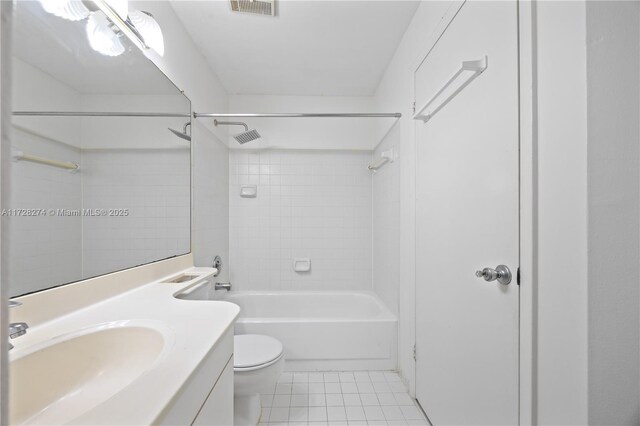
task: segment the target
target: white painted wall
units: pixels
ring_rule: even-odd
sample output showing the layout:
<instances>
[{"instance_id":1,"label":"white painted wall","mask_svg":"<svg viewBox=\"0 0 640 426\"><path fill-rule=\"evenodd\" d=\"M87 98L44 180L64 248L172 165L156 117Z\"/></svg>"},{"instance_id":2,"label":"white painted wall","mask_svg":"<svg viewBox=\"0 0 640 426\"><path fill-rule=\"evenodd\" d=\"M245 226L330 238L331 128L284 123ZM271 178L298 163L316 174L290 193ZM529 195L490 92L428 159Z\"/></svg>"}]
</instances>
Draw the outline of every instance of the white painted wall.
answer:
<instances>
[{"instance_id":1,"label":"white painted wall","mask_svg":"<svg viewBox=\"0 0 640 426\"><path fill-rule=\"evenodd\" d=\"M35 67L22 61L14 56L12 64L14 78L13 83L14 94L12 102L14 110L20 111L47 110L65 110L70 111L79 110L82 102L81 94ZM79 131L81 124L81 117L48 118L17 116L12 118L12 124L24 128L43 136L71 145L79 147L81 136Z\"/></svg>"},{"instance_id":2,"label":"white painted wall","mask_svg":"<svg viewBox=\"0 0 640 426\"><path fill-rule=\"evenodd\" d=\"M639 226L640 168L640 57L640 3L619 1L586 1L587 47L588 153L588 244L589 374L588 419L590 424L636 425L640 423L640 373L639 369L640 349L640 268Z\"/></svg>"},{"instance_id":3,"label":"white painted wall","mask_svg":"<svg viewBox=\"0 0 640 426\"><path fill-rule=\"evenodd\" d=\"M180 130L188 118L92 117L35 117L15 116L12 120L15 126L68 145L83 149L111 149L184 148L188 144L171 134L166 127L171 127ZM180 94L110 94L80 93L68 85L47 74L46 70L39 69L15 57L13 64L15 77L14 82L14 109L20 111L49 111L60 110L67 111L146 112L173 112L188 115L190 106L188 100Z\"/></svg>"},{"instance_id":4,"label":"white painted wall","mask_svg":"<svg viewBox=\"0 0 640 426\"><path fill-rule=\"evenodd\" d=\"M415 393L415 363L413 359L413 346L415 342L415 161L415 122L412 118L413 86L413 72L417 65L417 61L427 53L427 47L435 41L434 35L439 31L439 25L448 9L455 6L457 2L441 1L423 1L403 37L378 87L375 98L375 107L377 111L391 110L401 112L403 116L398 123L398 127L390 132L383 143L395 146L398 150L399 158L392 166L398 170L398 198L397 221L399 229L399 249L396 254L380 246L376 257L398 258L397 286L392 292L397 292L399 324L399 369L403 379L407 382L411 393ZM385 293L389 293L386 297L391 298L392 288L386 288ZM374 217L380 216L381 212L376 211ZM374 198L381 194L375 193Z\"/></svg>"},{"instance_id":5,"label":"white painted wall","mask_svg":"<svg viewBox=\"0 0 640 426\"><path fill-rule=\"evenodd\" d=\"M82 149L181 149L189 148L189 143L169 132L168 127L181 131L188 118L172 117L99 117L80 117L81 137L79 141ZM177 92L171 95L162 94L130 95L106 94L81 94L81 111L101 111L110 112L115 111L148 112L169 112L189 115L190 107L188 100Z\"/></svg>"},{"instance_id":6,"label":"white painted wall","mask_svg":"<svg viewBox=\"0 0 640 426\"><path fill-rule=\"evenodd\" d=\"M225 129L218 136L211 132L212 126L211 120L205 121L197 119L192 129L192 147L194 154L192 177L192 192L194 211L192 218L192 247L195 266L210 266L215 255L220 254L227 265L229 260L228 217L228 164L229 160ZM162 27L165 41L165 55L161 57L152 51L147 52L147 56L179 87L192 102L192 110L200 112L226 112L228 108L228 96L225 90L176 15L169 2L151 1L131 1L131 7L151 12ZM227 279L229 268L224 268L220 276L221 280Z\"/></svg>"},{"instance_id":7,"label":"white painted wall","mask_svg":"<svg viewBox=\"0 0 640 426\"><path fill-rule=\"evenodd\" d=\"M371 290L372 231L371 222L371 177L367 167L371 159L370 152L277 150L232 150L230 157L230 250L231 280L237 290ZM311 272L293 272L293 258L311 258ZM240 198L240 187L247 184L258 185L257 198Z\"/></svg>"},{"instance_id":8,"label":"white painted wall","mask_svg":"<svg viewBox=\"0 0 640 426\"><path fill-rule=\"evenodd\" d=\"M537 45L538 183L538 274L537 327L537 418L538 424L587 424L587 361L588 357L587 328L587 142L586 19L584 2L537 2Z\"/></svg>"}]
</instances>

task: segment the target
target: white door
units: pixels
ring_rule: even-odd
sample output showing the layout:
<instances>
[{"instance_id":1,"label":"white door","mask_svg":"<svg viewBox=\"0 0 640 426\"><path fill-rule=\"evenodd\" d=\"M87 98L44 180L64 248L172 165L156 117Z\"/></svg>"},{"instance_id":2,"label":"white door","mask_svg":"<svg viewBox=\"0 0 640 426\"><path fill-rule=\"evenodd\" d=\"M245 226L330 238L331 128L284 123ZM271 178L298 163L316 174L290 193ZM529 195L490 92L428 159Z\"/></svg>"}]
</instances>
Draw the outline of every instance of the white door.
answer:
<instances>
[{"instance_id":1,"label":"white door","mask_svg":"<svg viewBox=\"0 0 640 426\"><path fill-rule=\"evenodd\" d=\"M518 424L518 370L519 288L517 282L519 251L519 150L518 117L517 6L515 1L503 2L467 1L416 72L416 102L418 106L430 99L460 67L462 62L488 57L488 67L426 123L417 121L416 246L416 386L417 398L434 425ZM508 266L514 277L507 285L476 278L475 271L487 267L495 268L501 264ZM468 73L464 73L451 86L460 85Z\"/></svg>"}]
</instances>

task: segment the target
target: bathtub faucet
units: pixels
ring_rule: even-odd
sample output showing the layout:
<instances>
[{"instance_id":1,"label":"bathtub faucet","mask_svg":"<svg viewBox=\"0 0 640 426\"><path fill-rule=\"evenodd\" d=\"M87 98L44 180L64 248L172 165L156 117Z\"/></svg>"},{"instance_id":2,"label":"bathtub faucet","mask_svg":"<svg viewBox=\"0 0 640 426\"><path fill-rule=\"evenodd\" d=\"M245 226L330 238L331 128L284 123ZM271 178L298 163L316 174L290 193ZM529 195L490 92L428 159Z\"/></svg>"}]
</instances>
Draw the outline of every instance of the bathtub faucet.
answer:
<instances>
[{"instance_id":1,"label":"bathtub faucet","mask_svg":"<svg viewBox=\"0 0 640 426\"><path fill-rule=\"evenodd\" d=\"M232 286L230 282L225 282L227 283L215 283L215 285L214 289L217 290L223 290L230 291Z\"/></svg>"},{"instance_id":2,"label":"bathtub faucet","mask_svg":"<svg viewBox=\"0 0 640 426\"><path fill-rule=\"evenodd\" d=\"M9 333L8 333L10 340L15 338L23 335L27 333L27 329L29 328L28 324L24 322L18 322L14 323L9 323ZM9 308L17 307L23 304L20 302L9 300ZM10 342L8 346L9 351L14 347Z\"/></svg>"}]
</instances>

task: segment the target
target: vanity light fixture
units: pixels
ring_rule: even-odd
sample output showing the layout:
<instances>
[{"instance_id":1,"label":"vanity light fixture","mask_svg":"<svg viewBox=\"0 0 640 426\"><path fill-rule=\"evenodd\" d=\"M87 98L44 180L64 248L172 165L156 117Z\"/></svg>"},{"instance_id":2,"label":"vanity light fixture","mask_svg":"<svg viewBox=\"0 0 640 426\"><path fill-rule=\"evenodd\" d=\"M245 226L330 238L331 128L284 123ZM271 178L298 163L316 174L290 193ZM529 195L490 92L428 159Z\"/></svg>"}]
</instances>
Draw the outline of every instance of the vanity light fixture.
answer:
<instances>
[{"instance_id":1,"label":"vanity light fixture","mask_svg":"<svg viewBox=\"0 0 640 426\"><path fill-rule=\"evenodd\" d=\"M39 0L44 10L56 16L73 21L78 21L88 18L86 30L91 47L99 53L109 56L117 56L123 53L125 49L120 39L123 33L142 50L152 49L160 55L164 56L164 40L161 28L150 13L129 8L128 0Z\"/></svg>"},{"instance_id":2,"label":"vanity light fixture","mask_svg":"<svg viewBox=\"0 0 640 426\"><path fill-rule=\"evenodd\" d=\"M79 21L89 17L90 11L81 0L40 0L40 3L45 11L59 17L72 21Z\"/></svg>"},{"instance_id":3,"label":"vanity light fixture","mask_svg":"<svg viewBox=\"0 0 640 426\"><path fill-rule=\"evenodd\" d=\"M100 10L95 12L91 13L86 25L86 31L90 46L96 51L107 56L117 56L123 53L125 49L118 36L111 28L111 24L104 13Z\"/></svg>"},{"instance_id":4,"label":"vanity light fixture","mask_svg":"<svg viewBox=\"0 0 640 426\"><path fill-rule=\"evenodd\" d=\"M129 13L129 9L128 0L103 0L112 10L116 12L121 19L126 20Z\"/></svg>"},{"instance_id":5,"label":"vanity light fixture","mask_svg":"<svg viewBox=\"0 0 640 426\"><path fill-rule=\"evenodd\" d=\"M94 0L93 2L106 16L112 24L115 24L113 29L116 34L119 32L125 35L135 44L143 50L149 50L148 46L139 32L132 24L127 17L123 18L118 10L114 9L108 1L102 0Z\"/></svg>"},{"instance_id":6,"label":"vanity light fixture","mask_svg":"<svg viewBox=\"0 0 640 426\"><path fill-rule=\"evenodd\" d=\"M163 35L160 26L150 13L143 11L133 10L129 12L128 17L130 21L140 34L147 45L161 56L164 56L164 48L165 50Z\"/></svg>"},{"instance_id":7,"label":"vanity light fixture","mask_svg":"<svg viewBox=\"0 0 640 426\"><path fill-rule=\"evenodd\" d=\"M164 42L161 29L155 20L149 13L136 10L127 11L128 15L124 18L120 15L120 11L112 6L120 3L119 1L111 0L92 0L96 5L118 29L143 50L153 49L162 57L164 53Z\"/></svg>"}]
</instances>

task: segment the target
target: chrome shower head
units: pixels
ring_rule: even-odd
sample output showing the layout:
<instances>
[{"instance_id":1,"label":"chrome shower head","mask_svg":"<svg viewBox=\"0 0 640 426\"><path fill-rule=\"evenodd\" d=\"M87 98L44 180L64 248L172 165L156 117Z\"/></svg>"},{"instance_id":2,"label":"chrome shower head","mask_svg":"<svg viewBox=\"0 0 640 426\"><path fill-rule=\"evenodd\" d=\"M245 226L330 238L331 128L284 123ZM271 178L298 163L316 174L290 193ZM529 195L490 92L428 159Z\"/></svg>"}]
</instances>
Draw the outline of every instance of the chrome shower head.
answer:
<instances>
[{"instance_id":1,"label":"chrome shower head","mask_svg":"<svg viewBox=\"0 0 640 426\"><path fill-rule=\"evenodd\" d=\"M238 143L243 144L260 138L261 137L257 130L253 129L233 136L236 140Z\"/></svg>"},{"instance_id":2,"label":"chrome shower head","mask_svg":"<svg viewBox=\"0 0 640 426\"><path fill-rule=\"evenodd\" d=\"M171 132L180 138L185 139L183 140L191 141L191 136L187 133L187 129L191 124L191 122L186 122L183 127L183 131L181 132L171 128L168 128Z\"/></svg>"},{"instance_id":3,"label":"chrome shower head","mask_svg":"<svg viewBox=\"0 0 640 426\"><path fill-rule=\"evenodd\" d=\"M244 126L245 131L239 134L233 136L239 144L243 144L260 138L262 136L254 129L250 130L246 124L242 122L226 122L214 120L214 126L223 125L237 125Z\"/></svg>"}]
</instances>

